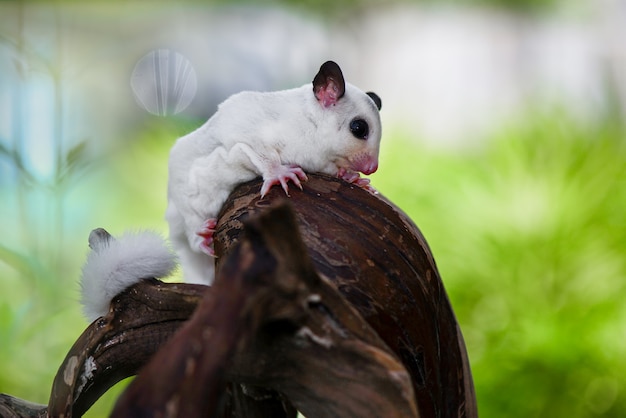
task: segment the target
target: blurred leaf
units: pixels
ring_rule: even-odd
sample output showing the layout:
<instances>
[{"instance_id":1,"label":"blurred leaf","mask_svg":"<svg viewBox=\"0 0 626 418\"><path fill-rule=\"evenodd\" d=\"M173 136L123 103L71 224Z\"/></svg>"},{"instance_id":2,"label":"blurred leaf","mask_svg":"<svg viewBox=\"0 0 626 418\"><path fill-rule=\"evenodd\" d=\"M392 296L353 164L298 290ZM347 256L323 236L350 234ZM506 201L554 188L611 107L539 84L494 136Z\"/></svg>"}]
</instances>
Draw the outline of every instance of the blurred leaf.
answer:
<instances>
[{"instance_id":1,"label":"blurred leaf","mask_svg":"<svg viewBox=\"0 0 626 418\"><path fill-rule=\"evenodd\" d=\"M23 159L18 152L10 149L0 141L0 155L5 157L17 168L22 180L26 182L26 184L32 185L36 183L36 179L28 170L23 163Z\"/></svg>"},{"instance_id":2,"label":"blurred leaf","mask_svg":"<svg viewBox=\"0 0 626 418\"><path fill-rule=\"evenodd\" d=\"M86 163L86 157L85 153L87 142L85 139L76 145L72 148L68 152L65 159L66 161L66 165L70 168L74 166Z\"/></svg>"},{"instance_id":3,"label":"blurred leaf","mask_svg":"<svg viewBox=\"0 0 626 418\"><path fill-rule=\"evenodd\" d=\"M58 176L55 180L55 187L67 187L71 181L77 180L81 177L79 176L92 164L88 156L88 147L87 149L88 140L83 140L70 149L65 156L61 169Z\"/></svg>"}]
</instances>

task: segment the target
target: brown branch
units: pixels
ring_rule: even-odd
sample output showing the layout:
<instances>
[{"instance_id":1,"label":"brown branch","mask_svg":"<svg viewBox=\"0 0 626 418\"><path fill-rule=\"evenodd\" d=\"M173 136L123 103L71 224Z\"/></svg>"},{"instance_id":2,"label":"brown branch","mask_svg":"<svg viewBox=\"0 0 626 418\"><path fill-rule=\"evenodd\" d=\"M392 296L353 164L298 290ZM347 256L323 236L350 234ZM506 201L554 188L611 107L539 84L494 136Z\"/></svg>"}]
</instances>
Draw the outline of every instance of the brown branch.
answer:
<instances>
[{"instance_id":1,"label":"brown branch","mask_svg":"<svg viewBox=\"0 0 626 418\"><path fill-rule=\"evenodd\" d=\"M382 196L369 193L360 188L333 177L322 175L310 175L302 191L295 189L290 192L289 202L295 209L298 226L303 233L302 238L316 270L341 293L399 358L410 374L421 417L476 417L477 413L473 383L463 338L430 250L422 234L406 214ZM222 210L216 236L216 250L218 254L227 253L240 237L244 220L260 212L271 202L285 198L281 189L273 188L264 200L257 194L262 181L257 180L241 186L232 194Z\"/></svg>"},{"instance_id":2,"label":"brown branch","mask_svg":"<svg viewBox=\"0 0 626 418\"><path fill-rule=\"evenodd\" d=\"M169 284L154 280L146 280L128 289L113 300L109 313L93 322L83 333L69 351L54 380L48 407L50 416L80 416L104 393L117 382L136 373L154 354L159 348L189 317L199 302L206 286L183 284Z\"/></svg>"},{"instance_id":3,"label":"brown branch","mask_svg":"<svg viewBox=\"0 0 626 418\"><path fill-rule=\"evenodd\" d=\"M47 406L33 403L4 394L0 394L0 417L5 418L47 418Z\"/></svg>"},{"instance_id":4,"label":"brown branch","mask_svg":"<svg viewBox=\"0 0 626 418\"><path fill-rule=\"evenodd\" d=\"M225 386L224 372L234 353L238 341L243 337L251 318L248 312L257 300L253 295L257 282L275 270L275 260L268 256L264 247L248 242L235 248L212 287L207 293L194 314L173 339L168 342L142 371L119 399L113 412L112 417L141 417L148 416L195 417L216 416L219 411L219 402Z\"/></svg>"},{"instance_id":5,"label":"brown branch","mask_svg":"<svg viewBox=\"0 0 626 418\"><path fill-rule=\"evenodd\" d=\"M120 399L113 413L114 417L160 416L181 417L215 416L219 413L220 397L226 379L248 385L261 386L281 392L304 413L311 417L417 417L416 408L408 374L396 358L362 319L330 285L318 277L303 245L291 210L286 206L281 206L246 224L243 237L223 263L211 292L207 294L193 316L140 373Z\"/></svg>"}]
</instances>

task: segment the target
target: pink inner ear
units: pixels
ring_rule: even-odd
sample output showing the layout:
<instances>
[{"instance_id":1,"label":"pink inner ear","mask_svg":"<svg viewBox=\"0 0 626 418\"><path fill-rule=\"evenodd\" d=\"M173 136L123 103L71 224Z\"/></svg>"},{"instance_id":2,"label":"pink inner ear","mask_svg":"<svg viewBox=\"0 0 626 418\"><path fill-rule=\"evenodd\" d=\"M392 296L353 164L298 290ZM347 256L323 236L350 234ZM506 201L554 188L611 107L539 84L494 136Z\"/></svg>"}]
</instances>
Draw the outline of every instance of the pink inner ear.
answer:
<instances>
[{"instance_id":1,"label":"pink inner ear","mask_svg":"<svg viewBox=\"0 0 626 418\"><path fill-rule=\"evenodd\" d=\"M335 80L331 78L327 78L326 84L317 88L315 92L316 99L326 108L333 105L337 102L339 94L339 89Z\"/></svg>"}]
</instances>

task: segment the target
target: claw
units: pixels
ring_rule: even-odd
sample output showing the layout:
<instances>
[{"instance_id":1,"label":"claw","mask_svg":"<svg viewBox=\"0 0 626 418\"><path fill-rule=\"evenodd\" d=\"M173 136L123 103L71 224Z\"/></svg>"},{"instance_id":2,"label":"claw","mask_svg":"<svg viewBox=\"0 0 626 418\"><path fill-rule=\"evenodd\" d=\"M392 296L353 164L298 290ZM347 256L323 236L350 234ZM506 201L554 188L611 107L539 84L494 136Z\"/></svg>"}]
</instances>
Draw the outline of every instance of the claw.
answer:
<instances>
[{"instance_id":1,"label":"claw","mask_svg":"<svg viewBox=\"0 0 626 418\"><path fill-rule=\"evenodd\" d=\"M207 238L211 238L215 231L215 229L217 225L217 219L213 218L211 218L204 222L204 223L202 227L196 234L202 237Z\"/></svg>"},{"instance_id":2,"label":"claw","mask_svg":"<svg viewBox=\"0 0 626 418\"><path fill-rule=\"evenodd\" d=\"M289 180L302 190L302 186L301 181L306 181L308 178L302 169L297 166L287 166L281 165L272 176L265 179L261 189L261 197L265 196L273 185L280 185L289 198L289 189L288 184Z\"/></svg>"},{"instance_id":3,"label":"claw","mask_svg":"<svg viewBox=\"0 0 626 418\"><path fill-rule=\"evenodd\" d=\"M208 241L203 241L200 246L200 250L204 253L212 257L216 257L214 248L211 246L210 246L212 243L212 239L210 243L206 242Z\"/></svg>"},{"instance_id":4,"label":"claw","mask_svg":"<svg viewBox=\"0 0 626 418\"><path fill-rule=\"evenodd\" d=\"M199 249L204 253L212 257L215 257L215 251L212 245L214 241L213 238L217 224L217 219L211 218L204 222L202 226L195 234L203 238L202 242L200 244Z\"/></svg>"},{"instance_id":5,"label":"claw","mask_svg":"<svg viewBox=\"0 0 626 418\"><path fill-rule=\"evenodd\" d=\"M378 194L377 190L370 184L370 179L366 178L361 178L359 173L354 171L343 168L339 168L337 173L337 177L341 178L349 183L354 184L374 194Z\"/></svg>"},{"instance_id":6,"label":"claw","mask_svg":"<svg viewBox=\"0 0 626 418\"><path fill-rule=\"evenodd\" d=\"M338 169L337 176L338 177L350 183L357 183L361 180L363 180L358 172L346 169L342 167Z\"/></svg>"}]
</instances>

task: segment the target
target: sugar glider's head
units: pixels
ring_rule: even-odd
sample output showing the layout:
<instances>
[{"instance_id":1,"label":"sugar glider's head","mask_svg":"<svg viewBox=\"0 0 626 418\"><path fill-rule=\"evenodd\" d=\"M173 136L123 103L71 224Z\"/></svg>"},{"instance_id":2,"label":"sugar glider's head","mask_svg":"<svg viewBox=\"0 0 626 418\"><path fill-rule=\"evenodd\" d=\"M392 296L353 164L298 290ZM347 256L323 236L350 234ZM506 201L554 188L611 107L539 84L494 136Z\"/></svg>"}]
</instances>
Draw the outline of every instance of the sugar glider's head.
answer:
<instances>
[{"instance_id":1,"label":"sugar glider's head","mask_svg":"<svg viewBox=\"0 0 626 418\"><path fill-rule=\"evenodd\" d=\"M318 139L324 141L328 151L328 155L337 167L368 174L374 173L378 167L378 160L381 135L381 124L379 112L381 105L381 99L374 93L370 92L366 93L345 81L340 67L334 61L327 61L321 67L313 81L313 92L321 109L322 119L319 123L325 125L319 130L323 137Z\"/></svg>"}]
</instances>

